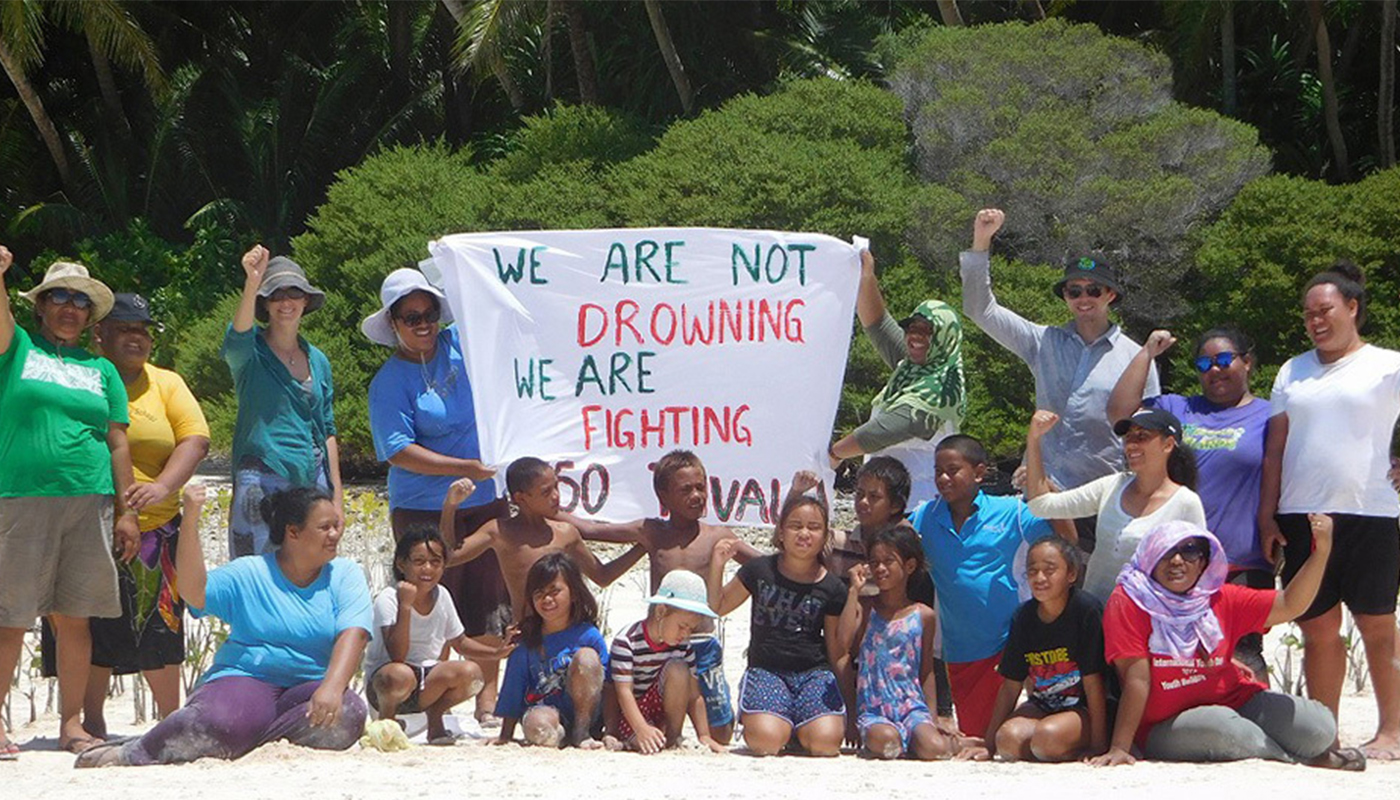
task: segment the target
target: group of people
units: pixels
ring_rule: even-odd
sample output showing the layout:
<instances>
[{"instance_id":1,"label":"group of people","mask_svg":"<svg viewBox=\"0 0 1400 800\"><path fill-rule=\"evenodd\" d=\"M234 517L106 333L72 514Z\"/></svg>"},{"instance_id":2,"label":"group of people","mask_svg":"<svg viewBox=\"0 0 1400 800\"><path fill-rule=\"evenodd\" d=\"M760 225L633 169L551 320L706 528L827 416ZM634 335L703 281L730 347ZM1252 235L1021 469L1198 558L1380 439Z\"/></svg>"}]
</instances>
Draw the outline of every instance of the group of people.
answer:
<instances>
[{"instance_id":1,"label":"group of people","mask_svg":"<svg viewBox=\"0 0 1400 800\"><path fill-rule=\"evenodd\" d=\"M158 326L140 295L113 293L78 264L57 262L23 298L34 304L35 335L17 325L3 281L13 258L0 253L0 674L13 674L26 629L41 615L53 630L52 667L60 682L60 743L88 767L236 758L276 738L327 750L351 747L372 709L381 720L423 711L431 744L453 743L445 715L468 699L494 742L654 751L677 745L687 719L703 745L722 752L739 732L750 753L835 755L850 741L873 756L1131 763L1136 757L1200 761L1263 758L1347 769L1400 757L1400 677L1395 660L1395 602L1400 589L1400 500L1390 482L1390 435L1400 410L1400 355L1362 340L1367 298L1359 269L1342 261L1309 281L1303 299L1304 324L1315 348L1283 364L1267 402L1249 393L1255 359L1247 335L1226 327L1203 332L1194 348L1200 395L1162 395L1153 363L1176 339L1156 330L1140 348L1110 320L1125 288L1101 257L1073 258L1055 288L1073 318L1057 328L1033 323L998 304L990 284L990 245L1005 216L991 208L976 215L972 248L962 254L963 316L1027 363L1035 377L1037 411L1028 424L1023 497L984 493L990 458L977 439L957 432L966 409L960 316L934 299L897 322L885 306L870 253L863 253L857 316L893 372L865 424L831 444L832 461L866 454L856 479L855 528L834 531L824 487L813 473L795 474L766 553L706 521L706 472L697 454L673 450L654 464L654 489L664 516L618 524L562 514L555 470L537 457L514 460L498 494L493 470L481 462L460 334L442 292L414 268L390 272L362 333L393 351L369 386L370 421L377 456L388 463L394 582L373 596L358 565L336 555L345 517L329 359L299 334L302 320L326 299L295 263L256 246L243 257L244 291L222 347L238 396L228 563L207 573L198 534L205 489L189 482L210 441L198 403L178 375L147 363ZM1336 717L1347 659L1339 633L1344 602L1361 632L1379 712L1376 736L1360 748L1340 747ZM101 710L112 672L144 672L163 720L141 738L110 742ZM587 580L605 587L646 556L650 560L650 612L607 642ZM1309 700L1269 690L1262 631L1296 618L1302 629ZM178 680L184 612L224 619L230 635L182 708ZM751 602L744 678L732 694L714 621ZM631 544L617 559L600 561L587 541ZM0 760L18 757L18 745L0 731ZM367 702L350 686L362 667ZM89 327L97 355L78 345Z\"/></svg>"}]
</instances>

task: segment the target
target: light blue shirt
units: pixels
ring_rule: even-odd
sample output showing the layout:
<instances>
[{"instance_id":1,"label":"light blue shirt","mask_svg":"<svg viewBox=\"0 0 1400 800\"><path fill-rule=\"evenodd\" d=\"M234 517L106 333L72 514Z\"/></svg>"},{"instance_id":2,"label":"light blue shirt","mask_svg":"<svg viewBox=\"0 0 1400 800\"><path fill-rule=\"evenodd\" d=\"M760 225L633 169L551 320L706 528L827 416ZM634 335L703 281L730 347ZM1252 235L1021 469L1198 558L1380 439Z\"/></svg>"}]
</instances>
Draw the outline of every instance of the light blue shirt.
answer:
<instances>
[{"instance_id":1,"label":"light blue shirt","mask_svg":"<svg viewBox=\"0 0 1400 800\"><path fill-rule=\"evenodd\" d=\"M1071 322L1055 327L1033 323L998 304L990 285L990 254L984 251L964 251L960 257L964 315L1029 366L1036 383L1036 408L1054 411L1061 419L1043 438L1044 467L1051 480L1066 490L1124 469L1121 442L1114 433L1106 412L1109 397L1126 367L1142 348L1113 325L1095 341L1086 344ZM1143 397L1153 397L1161 394L1155 363L1149 370Z\"/></svg>"},{"instance_id":2,"label":"light blue shirt","mask_svg":"<svg viewBox=\"0 0 1400 800\"><path fill-rule=\"evenodd\" d=\"M235 676L249 677L284 688L324 678L338 634L353 627L371 632L373 617L370 593L362 568L347 557L333 559L310 585L299 588L284 576L273 553L236 559L208 573L204 609L189 608L194 617L213 615L227 622L230 628L227 640L221 645L202 681Z\"/></svg>"},{"instance_id":3,"label":"light blue shirt","mask_svg":"<svg viewBox=\"0 0 1400 800\"><path fill-rule=\"evenodd\" d=\"M974 511L959 531L954 529L949 505L940 498L920 504L910 519L919 533L937 593L939 621L943 631L943 658L950 663L967 663L997 655L1005 646L1014 614L1022 601L1015 576L1025 571L1019 560L1022 546L1054 533L1049 522L1034 515L1019 497L987 495L979 492L974 501Z\"/></svg>"},{"instance_id":4,"label":"light blue shirt","mask_svg":"<svg viewBox=\"0 0 1400 800\"><path fill-rule=\"evenodd\" d=\"M413 443L441 455L464 459L480 459L480 451L472 390L465 367L458 328L452 326L439 331L435 356L425 364L392 355L371 380L369 395L370 426L377 458L385 462ZM422 475L390 464L388 478L390 508L438 511L455 476ZM465 508L490 502L496 496L493 481L479 481L473 494L462 504Z\"/></svg>"}]
</instances>

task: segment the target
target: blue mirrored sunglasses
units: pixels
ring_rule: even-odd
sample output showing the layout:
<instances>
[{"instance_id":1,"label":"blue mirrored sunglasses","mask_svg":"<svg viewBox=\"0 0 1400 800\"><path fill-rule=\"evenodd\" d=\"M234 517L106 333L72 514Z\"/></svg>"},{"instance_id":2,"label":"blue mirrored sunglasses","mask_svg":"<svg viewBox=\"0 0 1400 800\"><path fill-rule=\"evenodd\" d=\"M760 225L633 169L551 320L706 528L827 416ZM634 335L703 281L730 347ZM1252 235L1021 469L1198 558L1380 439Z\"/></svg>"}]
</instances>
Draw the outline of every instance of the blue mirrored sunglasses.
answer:
<instances>
[{"instance_id":1,"label":"blue mirrored sunglasses","mask_svg":"<svg viewBox=\"0 0 1400 800\"><path fill-rule=\"evenodd\" d=\"M1228 369L1233 363L1235 359L1240 357L1238 354L1227 351L1223 351L1212 357L1204 355L1199 356L1193 361L1197 369L1202 374L1206 373L1214 366L1224 369Z\"/></svg>"},{"instance_id":2,"label":"blue mirrored sunglasses","mask_svg":"<svg viewBox=\"0 0 1400 800\"><path fill-rule=\"evenodd\" d=\"M85 293L65 288L55 288L47 293L48 302L59 304L70 304L79 310L91 308L92 303L90 296Z\"/></svg>"}]
</instances>

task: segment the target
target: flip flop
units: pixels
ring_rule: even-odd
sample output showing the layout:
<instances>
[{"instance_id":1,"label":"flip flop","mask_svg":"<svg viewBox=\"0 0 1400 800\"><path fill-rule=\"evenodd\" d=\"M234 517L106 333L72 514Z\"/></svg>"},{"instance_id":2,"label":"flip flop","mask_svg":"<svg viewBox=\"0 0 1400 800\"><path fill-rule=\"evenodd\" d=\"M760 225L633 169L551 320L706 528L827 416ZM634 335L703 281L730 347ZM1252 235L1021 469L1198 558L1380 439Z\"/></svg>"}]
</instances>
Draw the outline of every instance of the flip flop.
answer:
<instances>
[{"instance_id":1,"label":"flip flop","mask_svg":"<svg viewBox=\"0 0 1400 800\"><path fill-rule=\"evenodd\" d=\"M450 734L434 737L428 740L427 744L431 746L442 746L446 747L455 746L457 742L457 738Z\"/></svg>"},{"instance_id":2,"label":"flip flop","mask_svg":"<svg viewBox=\"0 0 1400 800\"><path fill-rule=\"evenodd\" d=\"M1324 753L1316 759L1310 762L1309 765L1321 768L1356 772L1365 771L1367 764L1367 754L1358 748L1333 748Z\"/></svg>"},{"instance_id":3,"label":"flip flop","mask_svg":"<svg viewBox=\"0 0 1400 800\"><path fill-rule=\"evenodd\" d=\"M79 754L74 764L74 768L95 768L113 766L121 764L123 742L106 742L100 744L96 744Z\"/></svg>"},{"instance_id":4,"label":"flip flop","mask_svg":"<svg viewBox=\"0 0 1400 800\"><path fill-rule=\"evenodd\" d=\"M93 737L74 737L65 742L60 742L60 749L75 755L80 755L91 749L100 745L104 744L104 741Z\"/></svg>"},{"instance_id":5,"label":"flip flop","mask_svg":"<svg viewBox=\"0 0 1400 800\"><path fill-rule=\"evenodd\" d=\"M20 751L18 745L7 737L0 746L0 762L11 761L17 761L19 757Z\"/></svg>"}]
</instances>

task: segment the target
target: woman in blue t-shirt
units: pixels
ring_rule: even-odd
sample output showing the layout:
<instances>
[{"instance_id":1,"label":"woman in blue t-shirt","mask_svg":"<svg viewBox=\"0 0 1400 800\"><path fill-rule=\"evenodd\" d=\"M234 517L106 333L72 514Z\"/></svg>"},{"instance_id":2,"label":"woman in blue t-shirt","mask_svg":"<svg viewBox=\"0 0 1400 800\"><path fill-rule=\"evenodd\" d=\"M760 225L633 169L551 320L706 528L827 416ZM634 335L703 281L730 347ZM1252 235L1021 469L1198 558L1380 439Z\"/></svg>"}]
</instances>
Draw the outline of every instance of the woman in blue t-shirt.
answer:
<instances>
[{"instance_id":1,"label":"woman in blue t-shirt","mask_svg":"<svg viewBox=\"0 0 1400 800\"><path fill-rule=\"evenodd\" d=\"M265 743L284 739L298 745L327 750L347 750L362 734L367 711L364 701L348 687L361 662L372 624L371 598L363 571L354 561L336 557L342 529L339 513L324 490L303 487L283 491L264 500L262 511L277 550L258 556L236 559L206 574L198 526L205 497L204 488L198 484L186 487L176 557L181 593L194 616L215 615L229 624L228 636L185 706L138 739L91 748L76 762L79 767L182 763L205 757L236 759Z\"/></svg>"},{"instance_id":2,"label":"woman in blue t-shirt","mask_svg":"<svg viewBox=\"0 0 1400 800\"><path fill-rule=\"evenodd\" d=\"M381 308L362 322L361 330L370 341L395 350L371 381L369 393L370 426L378 459L389 463L388 486L391 525L396 541L413 525L438 526L444 500L453 481L466 476L478 486L456 512L455 538L458 543L506 509L505 501L495 502L494 471L481 463L472 391L465 368L460 330L455 326L441 327L453 320L444 296L418 269L404 268L389 273L380 289ZM489 552L476 560L445 571L442 581L451 594L467 635L498 644L512 618L508 592L495 553ZM476 718L486 727L498 725L494 712L498 667L495 661L477 661L487 682L477 697Z\"/></svg>"},{"instance_id":3,"label":"woman in blue t-shirt","mask_svg":"<svg viewBox=\"0 0 1400 800\"><path fill-rule=\"evenodd\" d=\"M1153 359L1168 350L1177 340L1166 330L1154 331L1123 374L1110 397L1107 414L1111 421L1130 417L1140 405L1165 409L1182 421L1184 440L1196 453L1199 475L1197 488L1206 516L1207 526L1223 546L1229 562L1228 582L1258 589L1274 588L1274 575L1260 548L1257 520L1266 437L1271 413L1269 401L1251 395L1248 382L1255 367L1252 341L1240 331L1225 326L1208 330L1198 339L1193 362L1200 376L1201 395L1166 394L1140 400ZM1268 671L1262 655L1263 634L1251 633L1239 641L1234 655L1268 686Z\"/></svg>"}]
</instances>

